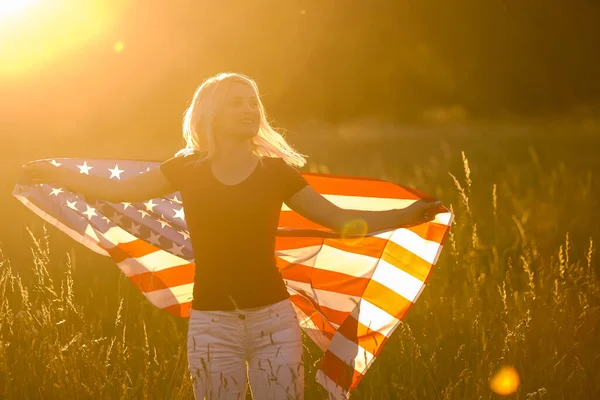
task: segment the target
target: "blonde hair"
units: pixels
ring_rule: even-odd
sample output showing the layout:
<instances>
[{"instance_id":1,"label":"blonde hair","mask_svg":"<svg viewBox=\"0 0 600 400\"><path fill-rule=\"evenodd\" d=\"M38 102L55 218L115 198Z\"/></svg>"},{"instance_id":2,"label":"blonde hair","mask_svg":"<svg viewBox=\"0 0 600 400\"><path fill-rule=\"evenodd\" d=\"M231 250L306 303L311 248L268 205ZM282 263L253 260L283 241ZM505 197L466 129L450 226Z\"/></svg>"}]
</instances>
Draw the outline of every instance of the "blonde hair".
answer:
<instances>
[{"instance_id":1,"label":"blonde hair","mask_svg":"<svg viewBox=\"0 0 600 400\"><path fill-rule=\"evenodd\" d=\"M254 80L244 75L236 73L221 73L207 79L196 89L190 105L185 113L183 121L183 136L187 145L175 155L188 154L194 150L206 153L200 161L213 158L216 151L216 144L212 125L217 112L224 102L227 86L233 82L239 82L247 84L253 88L258 100L258 107L260 111L260 123L258 133L252 140L251 145L253 153L263 158L263 156L281 158L289 165L301 167L306 164L305 155L299 153L284 139L283 134L279 133L269 124L264 107L260 99L258 87Z\"/></svg>"}]
</instances>

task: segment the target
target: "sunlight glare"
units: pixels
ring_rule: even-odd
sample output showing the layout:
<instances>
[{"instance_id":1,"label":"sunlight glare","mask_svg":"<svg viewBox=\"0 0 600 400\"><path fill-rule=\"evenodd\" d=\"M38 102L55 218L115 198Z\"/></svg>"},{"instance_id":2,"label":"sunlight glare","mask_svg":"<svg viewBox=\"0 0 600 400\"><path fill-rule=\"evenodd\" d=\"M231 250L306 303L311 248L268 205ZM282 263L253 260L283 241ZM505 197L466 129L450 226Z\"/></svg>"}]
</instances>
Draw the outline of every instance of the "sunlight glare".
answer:
<instances>
[{"instance_id":1,"label":"sunlight glare","mask_svg":"<svg viewBox=\"0 0 600 400\"><path fill-rule=\"evenodd\" d=\"M0 19L14 16L26 8L37 2L39 0L0 0Z\"/></svg>"},{"instance_id":2,"label":"sunlight glare","mask_svg":"<svg viewBox=\"0 0 600 400\"><path fill-rule=\"evenodd\" d=\"M42 69L50 63L65 60L65 56L84 49L110 30L115 21L117 9L97 0L75 2L64 0L45 1L33 0L0 0L0 19L10 14L12 18L0 21L0 78L24 75ZM31 6L26 11L24 6Z\"/></svg>"}]
</instances>

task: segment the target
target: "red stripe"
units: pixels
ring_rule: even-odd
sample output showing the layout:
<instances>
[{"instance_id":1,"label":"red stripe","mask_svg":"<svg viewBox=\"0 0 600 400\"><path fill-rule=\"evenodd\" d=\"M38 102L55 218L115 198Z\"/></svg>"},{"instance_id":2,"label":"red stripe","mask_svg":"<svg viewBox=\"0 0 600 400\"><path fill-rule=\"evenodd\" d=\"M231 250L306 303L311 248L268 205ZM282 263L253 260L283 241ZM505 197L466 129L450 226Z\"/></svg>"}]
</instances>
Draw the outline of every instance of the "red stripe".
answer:
<instances>
[{"instance_id":1,"label":"red stripe","mask_svg":"<svg viewBox=\"0 0 600 400\"><path fill-rule=\"evenodd\" d=\"M278 225L279 228L309 229L315 229L328 231L333 232L333 230L322 226L308 219L293 211L281 211L280 214Z\"/></svg>"},{"instance_id":2,"label":"red stripe","mask_svg":"<svg viewBox=\"0 0 600 400\"><path fill-rule=\"evenodd\" d=\"M445 233L448 229L448 225L432 222L427 223L404 228L416 234L420 237L426 240L440 243L444 240Z\"/></svg>"},{"instance_id":3,"label":"red stripe","mask_svg":"<svg viewBox=\"0 0 600 400\"><path fill-rule=\"evenodd\" d=\"M378 237L368 236L360 238L343 238L339 239L327 238L323 240L325 244L334 248L345 251L371 257L377 258L381 257L382 253L389 241Z\"/></svg>"},{"instance_id":4,"label":"red stripe","mask_svg":"<svg viewBox=\"0 0 600 400\"><path fill-rule=\"evenodd\" d=\"M315 310L314 306L304 296L294 294L290 296L290 300L311 319L312 323L319 329L328 340L331 340L335 332L334 328L327 319L323 318L323 316Z\"/></svg>"},{"instance_id":5,"label":"red stripe","mask_svg":"<svg viewBox=\"0 0 600 400\"><path fill-rule=\"evenodd\" d=\"M106 248L102 246L109 254L113 260L117 263L121 262L128 258L139 258L157 251L160 249L142 240L139 239L131 242L122 243L118 243L115 247L111 248Z\"/></svg>"},{"instance_id":6,"label":"red stripe","mask_svg":"<svg viewBox=\"0 0 600 400\"><path fill-rule=\"evenodd\" d=\"M353 315L350 315L338 329L338 332L351 341L357 344L375 356L379 354L384 345L388 339L385 335L373 330L359 322Z\"/></svg>"},{"instance_id":7,"label":"red stripe","mask_svg":"<svg viewBox=\"0 0 600 400\"><path fill-rule=\"evenodd\" d=\"M350 313L351 312L342 311L335 309L322 305L320 305L319 308L322 313L327 317L329 321L335 324L340 325L346 320Z\"/></svg>"},{"instance_id":8,"label":"red stripe","mask_svg":"<svg viewBox=\"0 0 600 400\"><path fill-rule=\"evenodd\" d=\"M358 297L362 296L370 280L369 278L357 277L337 272L314 268L312 276L312 284L313 288L335 292Z\"/></svg>"},{"instance_id":9,"label":"red stripe","mask_svg":"<svg viewBox=\"0 0 600 400\"><path fill-rule=\"evenodd\" d=\"M388 198L411 199L415 199L423 198L424 194L418 195L419 192L414 189L405 187L379 179L371 178L324 174L302 173L306 180L318 193L325 194L341 195L363 197Z\"/></svg>"},{"instance_id":10,"label":"red stripe","mask_svg":"<svg viewBox=\"0 0 600 400\"><path fill-rule=\"evenodd\" d=\"M340 250L384 260L385 261L410 274L420 280L425 282L432 270L432 264L413 253L407 250L394 242L375 237L365 237L361 239L332 239L282 237L276 239L276 246L277 250L282 251L325 244ZM288 261L284 263L282 259L277 265L282 269L291 265ZM306 277L302 282L310 283L310 272L304 272ZM315 251L315 256L317 253L319 249Z\"/></svg>"},{"instance_id":11,"label":"red stripe","mask_svg":"<svg viewBox=\"0 0 600 400\"><path fill-rule=\"evenodd\" d=\"M357 371L351 366L347 364L330 351L327 350L321 362L320 370L331 380L339 386L348 391L356 387L364 375Z\"/></svg>"},{"instance_id":12,"label":"red stripe","mask_svg":"<svg viewBox=\"0 0 600 400\"><path fill-rule=\"evenodd\" d=\"M137 287L143 292L149 292L157 290L165 289L194 282L195 264L188 264L172 267L164 270L152 271L130 276L130 278Z\"/></svg>"},{"instance_id":13,"label":"red stripe","mask_svg":"<svg viewBox=\"0 0 600 400\"><path fill-rule=\"evenodd\" d=\"M301 264L292 264L287 261L276 257L276 264L280 269L284 279L311 284L313 288L335 292L352 296L360 297L371 279L365 278L357 277L337 272L330 271L312 267Z\"/></svg>"},{"instance_id":14,"label":"red stripe","mask_svg":"<svg viewBox=\"0 0 600 400\"><path fill-rule=\"evenodd\" d=\"M313 267L306 266L301 264L294 264L287 261L279 257L275 257L276 265L279 269L281 273L283 278L286 279L306 283L310 283Z\"/></svg>"},{"instance_id":15,"label":"red stripe","mask_svg":"<svg viewBox=\"0 0 600 400\"><path fill-rule=\"evenodd\" d=\"M445 235L448 230L448 225L430 222L413 226L404 226L398 225L395 229L403 228L413 232L423 239L440 243L444 240ZM330 232L335 232L332 230L322 226L302 216L294 211L280 211L279 228L309 229ZM359 240L355 238L349 238L345 240Z\"/></svg>"},{"instance_id":16,"label":"red stripe","mask_svg":"<svg viewBox=\"0 0 600 400\"><path fill-rule=\"evenodd\" d=\"M275 251L282 251L292 249L314 246L320 246L323 242L324 238L314 237L296 237L293 236L289 237L277 237L275 244Z\"/></svg>"},{"instance_id":17,"label":"red stripe","mask_svg":"<svg viewBox=\"0 0 600 400\"><path fill-rule=\"evenodd\" d=\"M187 318L189 317L189 313L191 305L191 302L187 302L183 303L180 303L171 305L164 308L163 309L168 312L176 316Z\"/></svg>"}]
</instances>

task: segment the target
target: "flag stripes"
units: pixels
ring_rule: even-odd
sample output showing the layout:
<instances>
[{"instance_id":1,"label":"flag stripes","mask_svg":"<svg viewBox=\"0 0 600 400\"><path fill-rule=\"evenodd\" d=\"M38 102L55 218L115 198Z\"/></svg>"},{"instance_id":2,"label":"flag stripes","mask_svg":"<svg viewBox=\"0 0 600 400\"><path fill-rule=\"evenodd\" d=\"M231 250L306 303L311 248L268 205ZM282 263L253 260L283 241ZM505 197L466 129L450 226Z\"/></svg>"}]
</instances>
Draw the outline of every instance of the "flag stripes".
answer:
<instances>
[{"instance_id":1,"label":"flag stripes","mask_svg":"<svg viewBox=\"0 0 600 400\"><path fill-rule=\"evenodd\" d=\"M381 352L385 344L423 290L443 247L453 219L451 211L438 214L434 221L416 226L398 228L366 235L345 236L306 219L283 204L281 210L274 257L288 290L302 330L325 352L316 379L330 394L330 398L346 400ZM178 193L144 202L114 204L100 199L90 199L50 185L30 185L19 183L12 194L39 216L96 252L109 256L151 303L167 312L183 317L189 317L193 290L195 268L193 251L183 216L184 212ZM418 200L430 197L415 190L378 179L310 173L302 174L315 190L341 208L374 211L406 207ZM111 166L126 178L158 166L156 162L128 161L102 160L56 159L52 164L87 174L107 177Z\"/></svg>"}]
</instances>

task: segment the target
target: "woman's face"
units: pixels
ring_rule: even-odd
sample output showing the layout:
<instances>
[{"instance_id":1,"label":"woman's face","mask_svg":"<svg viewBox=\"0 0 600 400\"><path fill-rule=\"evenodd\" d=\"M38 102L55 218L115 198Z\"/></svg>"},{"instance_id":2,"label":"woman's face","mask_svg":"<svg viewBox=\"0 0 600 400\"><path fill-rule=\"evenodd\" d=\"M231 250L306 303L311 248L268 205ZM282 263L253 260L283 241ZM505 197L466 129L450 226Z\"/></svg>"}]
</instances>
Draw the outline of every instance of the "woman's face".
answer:
<instances>
[{"instance_id":1,"label":"woman's face","mask_svg":"<svg viewBox=\"0 0 600 400\"><path fill-rule=\"evenodd\" d=\"M213 122L213 129L217 136L228 136L232 138L247 139L254 137L258 132L260 124L260 112L258 106L258 100L253 88L249 85L241 82L234 82L229 85L225 99Z\"/></svg>"}]
</instances>

